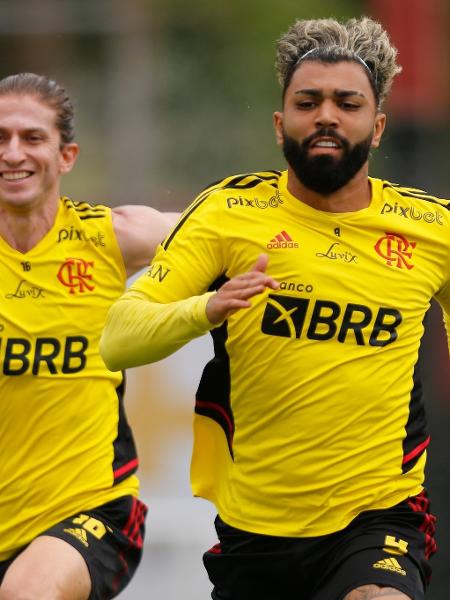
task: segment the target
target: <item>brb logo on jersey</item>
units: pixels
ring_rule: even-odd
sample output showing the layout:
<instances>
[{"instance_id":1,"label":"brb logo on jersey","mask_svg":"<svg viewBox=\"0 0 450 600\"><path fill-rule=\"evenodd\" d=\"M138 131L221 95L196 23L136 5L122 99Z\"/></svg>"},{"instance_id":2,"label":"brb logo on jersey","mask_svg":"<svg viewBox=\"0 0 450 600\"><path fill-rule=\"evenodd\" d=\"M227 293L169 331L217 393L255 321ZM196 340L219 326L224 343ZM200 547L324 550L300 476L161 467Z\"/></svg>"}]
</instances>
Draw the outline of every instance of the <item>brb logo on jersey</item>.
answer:
<instances>
[{"instance_id":1,"label":"brb logo on jersey","mask_svg":"<svg viewBox=\"0 0 450 600\"><path fill-rule=\"evenodd\" d=\"M324 341L336 338L338 342L343 343L347 341L347 336L355 340L358 345L367 345L379 347L385 346L395 341L398 336L397 328L402 321L402 315L397 309L386 307L380 307L376 313L370 308L361 304L349 303L344 309L333 301L318 300L314 302L310 299L276 294L269 294L263 318L261 329L264 334L297 339L304 337L311 340Z\"/></svg>"},{"instance_id":2,"label":"brb logo on jersey","mask_svg":"<svg viewBox=\"0 0 450 600\"><path fill-rule=\"evenodd\" d=\"M390 232L386 232L386 235L380 238L377 242L374 247L378 255L385 259L387 265L391 267L394 266L398 268L404 268L411 270L414 266L411 261L412 257L412 251L416 246L416 242L411 242L402 235Z\"/></svg>"},{"instance_id":3,"label":"brb logo on jersey","mask_svg":"<svg viewBox=\"0 0 450 600\"><path fill-rule=\"evenodd\" d=\"M95 287L91 282L93 278L93 276L90 271L94 264L94 261L84 261L83 259L75 258L68 258L61 266L57 274L57 278L65 287L69 288L69 292L73 294L77 292L83 293L87 291L93 291Z\"/></svg>"}]
</instances>

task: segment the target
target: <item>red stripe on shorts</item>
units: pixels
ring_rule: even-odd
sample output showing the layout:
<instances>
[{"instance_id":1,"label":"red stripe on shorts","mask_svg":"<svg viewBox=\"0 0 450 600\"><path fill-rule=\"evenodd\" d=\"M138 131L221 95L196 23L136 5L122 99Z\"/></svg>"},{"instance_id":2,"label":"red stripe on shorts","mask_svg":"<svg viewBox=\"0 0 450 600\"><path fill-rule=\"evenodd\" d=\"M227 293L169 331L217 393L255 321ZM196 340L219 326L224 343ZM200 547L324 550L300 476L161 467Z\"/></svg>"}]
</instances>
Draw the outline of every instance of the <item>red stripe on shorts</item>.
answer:
<instances>
[{"instance_id":1,"label":"red stripe on shorts","mask_svg":"<svg viewBox=\"0 0 450 600\"><path fill-rule=\"evenodd\" d=\"M434 537L435 531L436 517L429 512L429 500L424 491L423 491L418 495L408 500L408 504L414 512L420 512L424 514L423 522L419 529L424 533L425 539L425 556L428 561L431 555L435 553L437 549L437 545Z\"/></svg>"}]
</instances>

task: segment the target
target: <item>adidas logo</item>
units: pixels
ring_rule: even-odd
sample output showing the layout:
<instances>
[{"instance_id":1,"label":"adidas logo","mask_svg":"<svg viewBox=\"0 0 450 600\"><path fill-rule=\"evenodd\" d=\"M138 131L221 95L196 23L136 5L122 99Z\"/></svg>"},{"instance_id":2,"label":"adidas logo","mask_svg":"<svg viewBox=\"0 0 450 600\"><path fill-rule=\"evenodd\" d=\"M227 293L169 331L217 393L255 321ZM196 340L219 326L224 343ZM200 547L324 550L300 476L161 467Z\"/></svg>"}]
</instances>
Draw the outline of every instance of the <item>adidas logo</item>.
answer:
<instances>
[{"instance_id":1,"label":"adidas logo","mask_svg":"<svg viewBox=\"0 0 450 600\"><path fill-rule=\"evenodd\" d=\"M395 572L401 575L406 576L406 572L401 566L397 559L393 558L388 558L379 561L373 564L373 568L386 570Z\"/></svg>"},{"instance_id":2,"label":"adidas logo","mask_svg":"<svg viewBox=\"0 0 450 600\"><path fill-rule=\"evenodd\" d=\"M89 546L89 545L87 541L87 535L85 530L80 528L72 528L68 529L64 529L63 531L72 535L76 538L87 547Z\"/></svg>"},{"instance_id":3,"label":"adidas logo","mask_svg":"<svg viewBox=\"0 0 450 600\"><path fill-rule=\"evenodd\" d=\"M299 244L292 239L287 232L283 230L277 235L272 239L270 241L267 245L267 249L280 248L298 248Z\"/></svg>"}]
</instances>

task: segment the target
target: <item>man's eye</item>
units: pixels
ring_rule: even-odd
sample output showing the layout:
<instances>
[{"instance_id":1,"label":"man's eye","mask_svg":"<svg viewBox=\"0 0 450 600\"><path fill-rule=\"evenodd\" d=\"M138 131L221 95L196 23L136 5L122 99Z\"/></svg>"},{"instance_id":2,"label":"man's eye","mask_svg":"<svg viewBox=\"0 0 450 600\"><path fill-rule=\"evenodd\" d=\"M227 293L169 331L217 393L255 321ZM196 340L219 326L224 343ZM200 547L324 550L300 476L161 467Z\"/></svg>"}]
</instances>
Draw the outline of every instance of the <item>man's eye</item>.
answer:
<instances>
[{"instance_id":1,"label":"man's eye","mask_svg":"<svg viewBox=\"0 0 450 600\"><path fill-rule=\"evenodd\" d=\"M316 106L316 103L312 101L310 101L304 100L306 101L301 101L297 103L297 107L301 109L306 110L313 108Z\"/></svg>"}]
</instances>

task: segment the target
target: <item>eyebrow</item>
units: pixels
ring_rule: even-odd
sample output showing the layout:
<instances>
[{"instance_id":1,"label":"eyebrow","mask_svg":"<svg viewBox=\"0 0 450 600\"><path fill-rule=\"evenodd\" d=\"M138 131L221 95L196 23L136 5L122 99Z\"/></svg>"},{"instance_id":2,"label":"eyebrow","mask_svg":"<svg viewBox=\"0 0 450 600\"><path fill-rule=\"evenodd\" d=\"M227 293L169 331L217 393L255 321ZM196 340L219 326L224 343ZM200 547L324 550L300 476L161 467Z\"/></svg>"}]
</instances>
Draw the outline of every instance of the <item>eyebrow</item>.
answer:
<instances>
[{"instance_id":1,"label":"eyebrow","mask_svg":"<svg viewBox=\"0 0 450 600\"><path fill-rule=\"evenodd\" d=\"M25 127L22 129L20 129L20 133L23 134L28 135L31 133L38 133L43 135L47 135L48 133L46 129L38 126L34 127ZM11 129L9 128L4 126L0 126L0 132L2 133L6 133Z\"/></svg>"},{"instance_id":2,"label":"eyebrow","mask_svg":"<svg viewBox=\"0 0 450 600\"><path fill-rule=\"evenodd\" d=\"M365 95L361 92L354 90L343 90L337 89L333 91L333 96L339 98L344 98L352 96L357 96L365 98ZM294 92L294 95L304 94L305 95L312 96L318 98L322 98L324 95L322 91L318 89L310 88L312 89L301 89Z\"/></svg>"}]
</instances>

